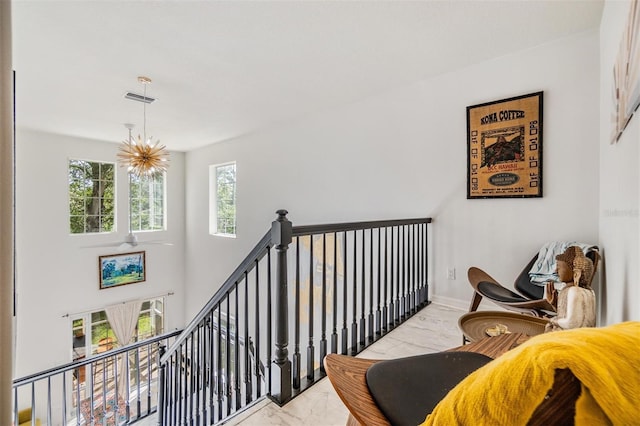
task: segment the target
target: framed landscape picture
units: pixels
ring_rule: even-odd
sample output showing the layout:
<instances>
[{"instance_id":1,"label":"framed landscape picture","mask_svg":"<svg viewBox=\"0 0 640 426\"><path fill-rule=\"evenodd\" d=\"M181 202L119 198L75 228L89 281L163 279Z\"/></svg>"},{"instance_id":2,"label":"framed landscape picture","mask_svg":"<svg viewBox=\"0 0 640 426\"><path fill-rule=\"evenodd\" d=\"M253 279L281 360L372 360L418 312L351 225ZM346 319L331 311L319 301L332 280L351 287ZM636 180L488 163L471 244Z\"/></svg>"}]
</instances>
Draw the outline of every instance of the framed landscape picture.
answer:
<instances>
[{"instance_id":1,"label":"framed landscape picture","mask_svg":"<svg viewBox=\"0 0 640 426\"><path fill-rule=\"evenodd\" d=\"M530 94L467 107L467 198L511 198L542 197L542 145L543 91Z\"/></svg>"},{"instance_id":2,"label":"framed landscape picture","mask_svg":"<svg viewBox=\"0 0 640 426\"><path fill-rule=\"evenodd\" d=\"M100 289L104 289L124 285L142 282L146 280L145 257L145 251L99 256L99 275Z\"/></svg>"}]
</instances>

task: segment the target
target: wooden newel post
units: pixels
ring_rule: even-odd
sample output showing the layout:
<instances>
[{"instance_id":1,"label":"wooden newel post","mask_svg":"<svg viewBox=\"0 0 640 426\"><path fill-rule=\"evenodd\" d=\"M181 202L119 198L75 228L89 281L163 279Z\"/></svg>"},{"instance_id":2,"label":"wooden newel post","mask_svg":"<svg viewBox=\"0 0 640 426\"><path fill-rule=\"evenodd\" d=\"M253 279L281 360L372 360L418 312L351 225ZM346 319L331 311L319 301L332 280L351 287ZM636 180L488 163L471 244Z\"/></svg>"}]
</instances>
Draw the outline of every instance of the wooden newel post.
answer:
<instances>
[{"instance_id":1,"label":"wooden newel post","mask_svg":"<svg viewBox=\"0 0 640 426\"><path fill-rule=\"evenodd\" d=\"M284 210L277 210L278 218L272 223L271 238L276 250L276 287L275 308L276 312L274 365L275 369L275 390L279 389L279 394L272 395L278 404L282 404L288 401L292 394L292 375L291 362L288 357L288 294L287 271L287 252L289 245L292 241L292 224L286 217L288 212Z\"/></svg>"}]
</instances>

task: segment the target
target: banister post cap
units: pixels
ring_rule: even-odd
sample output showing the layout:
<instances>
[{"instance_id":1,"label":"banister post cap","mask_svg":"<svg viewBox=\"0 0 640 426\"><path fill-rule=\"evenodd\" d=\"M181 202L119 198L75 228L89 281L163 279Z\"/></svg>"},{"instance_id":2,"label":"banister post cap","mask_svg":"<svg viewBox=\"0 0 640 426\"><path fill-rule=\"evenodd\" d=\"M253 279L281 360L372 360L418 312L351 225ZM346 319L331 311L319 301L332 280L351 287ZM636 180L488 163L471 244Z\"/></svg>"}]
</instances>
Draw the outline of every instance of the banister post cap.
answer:
<instances>
[{"instance_id":1,"label":"banister post cap","mask_svg":"<svg viewBox=\"0 0 640 426\"><path fill-rule=\"evenodd\" d=\"M292 241L292 223L287 219L286 214L288 214L287 210L282 209L275 212L279 215L276 220L272 222L272 227L271 234L272 242L276 245L284 246L288 246Z\"/></svg>"}]
</instances>

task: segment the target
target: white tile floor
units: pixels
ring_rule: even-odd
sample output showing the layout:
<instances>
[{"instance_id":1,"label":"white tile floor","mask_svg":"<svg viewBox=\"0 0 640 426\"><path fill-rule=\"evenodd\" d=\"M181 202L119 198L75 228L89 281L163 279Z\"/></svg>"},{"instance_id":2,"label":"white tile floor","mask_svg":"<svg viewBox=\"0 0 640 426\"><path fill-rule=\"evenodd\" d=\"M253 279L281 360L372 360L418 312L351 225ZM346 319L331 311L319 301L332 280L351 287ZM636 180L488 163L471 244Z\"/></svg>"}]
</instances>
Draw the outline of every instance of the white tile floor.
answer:
<instances>
[{"instance_id":1,"label":"white tile floor","mask_svg":"<svg viewBox=\"0 0 640 426\"><path fill-rule=\"evenodd\" d=\"M457 346L462 345L462 335L458 328L458 318L466 312L459 309L431 303L399 327L358 355L363 358L380 359L389 359L435 352ZM266 399L260 402L250 409L227 422L226 425L255 426L273 425L290 426L341 426L346 424L348 412L335 392L330 382L325 378L284 406L280 407ZM135 424L142 426L156 426L157 418L153 416Z\"/></svg>"}]
</instances>

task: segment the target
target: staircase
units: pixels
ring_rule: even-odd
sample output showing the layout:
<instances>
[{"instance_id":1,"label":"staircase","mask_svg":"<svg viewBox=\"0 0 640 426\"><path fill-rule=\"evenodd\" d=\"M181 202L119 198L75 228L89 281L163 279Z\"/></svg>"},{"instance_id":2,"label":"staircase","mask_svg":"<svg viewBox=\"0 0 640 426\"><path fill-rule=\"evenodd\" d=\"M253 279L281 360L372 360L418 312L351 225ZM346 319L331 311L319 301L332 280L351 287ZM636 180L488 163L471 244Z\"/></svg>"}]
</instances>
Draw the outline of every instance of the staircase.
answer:
<instances>
[{"instance_id":1,"label":"staircase","mask_svg":"<svg viewBox=\"0 0 640 426\"><path fill-rule=\"evenodd\" d=\"M13 381L13 421L18 424L20 411L27 406L31 416L48 425L130 424L157 418L158 425L208 425L222 423L267 397L282 407L326 376L322 362L327 353L358 354L428 304L429 218L346 223L329 225L293 226L281 209L271 227L226 281L184 330L172 332L22 378Z\"/></svg>"},{"instance_id":2,"label":"staircase","mask_svg":"<svg viewBox=\"0 0 640 426\"><path fill-rule=\"evenodd\" d=\"M322 361L327 353L357 354L410 317L428 303L428 228L431 218L346 223L329 225L295 226L287 219L285 210L280 210L270 229L209 301L165 352L161 347L159 383L158 418L161 425L208 424L220 423L266 396L282 406L325 376Z\"/></svg>"}]
</instances>

